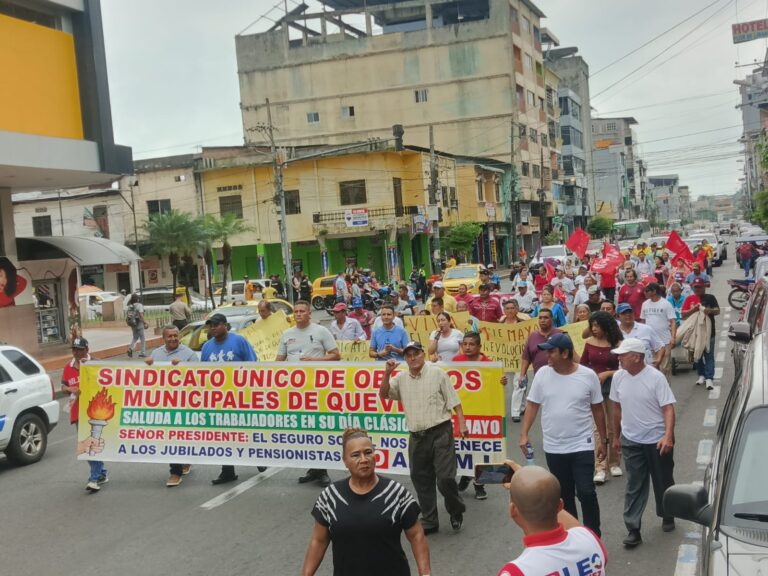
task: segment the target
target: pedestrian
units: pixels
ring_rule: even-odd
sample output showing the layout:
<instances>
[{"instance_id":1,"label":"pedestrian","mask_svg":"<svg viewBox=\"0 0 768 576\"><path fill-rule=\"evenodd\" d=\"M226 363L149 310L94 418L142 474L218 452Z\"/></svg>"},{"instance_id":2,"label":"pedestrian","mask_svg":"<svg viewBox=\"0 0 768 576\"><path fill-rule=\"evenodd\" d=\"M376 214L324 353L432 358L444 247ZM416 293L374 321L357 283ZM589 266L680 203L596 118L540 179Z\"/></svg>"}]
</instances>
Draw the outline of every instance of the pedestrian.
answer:
<instances>
[{"instance_id":1,"label":"pedestrian","mask_svg":"<svg viewBox=\"0 0 768 576\"><path fill-rule=\"evenodd\" d=\"M664 343L654 330L648 326L639 322L635 321L635 314L631 305L627 303L618 304L617 310L617 314L619 321L619 327L624 338L632 338L642 340L646 345L646 363L647 363L658 369L663 360L663 356L666 351Z\"/></svg>"},{"instance_id":2,"label":"pedestrian","mask_svg":"<svg viewBox=\"0 0 768 576\"><path fill-rule=\"evenodd\" d=\"M162 333L164 345L155 349L145 361L147 365L151 366L157 363L169 363L176 366L180 363L196 362L200 360L197 353L185 345L180 343L179 336L179 330L173 323L164 327ZM178 487L182 482L182 477L189 474L191 467L189 464L170 464L170 476L166 483L166 487Z\"/></svg>"},{"instance_id":3,"label":"pedestrian","mask_svg":"<svg viewBox=\"0 0 768 576\"><path fill-rule=\"evenodd\" d=\"M520 363L520 375L513 389L511 401L511 418L513 422L519 422L521 413L525 410L528 379L527 373L530 366L535 374L541 368L547 364L548 358L548 353L537 346L547 341L549 337L563 332L553 326L553 318L551 310L543 309L538 316L538 329L530 332L523 348Z\"/></svg>"},{"instance_id":4,"label":"pedestrian","mask_svg":"<svg viewBox=\"0 0 768 576\"><path fill-rule=\"evenodd\" d=\"M278 293L275 283L275 279L270 280L270 284L263 288L262 293L262 299L266 300L277 299Z\"/></svg>"},{"instance_id":5,"label":"pedestrian","mask_svg":"<svg viewBox=\"0 0 768 576\"><path fill-rule=\"evenodd\" d=\"M616 317L616 306L613 300L601 300L600 307L600 311L609 313L612 317Z\"/></svg>"},{"instance_id":6,"label":"pedestrian","mask_svg":"<svg viewBox=\"0 0 768 576\"><path fill-rule=\"evenodd\" d=\"M532 317L538 317L538 316L542 310L549 310L553 319L554 326L558 328L567 324L566 314L561 304L554 299L552 287L548 285L543 287L541 294L541 300L535 307L532 314Z\"/></svg>"},{"instance_id":7,"label":"pedestrian","mask_svg":"<svg viewBox=\"0 0 768 576\"><path fill-rule=\"evenodd\" d=\"M333 307L334 321L330 326L330 331L335 340L351 340L353 341L366 340L366 335L361 325L356 319L347 317L347 305L343 303L338 303Z\"/></svg>"},{"instance_id":8,"label":"pedestrian","mask_svg":"<svg viewBox=\"0 0 768 576\"><path fill-rule=\"evenodd\" d=\"M377 360L387 360L391 359L402 361L405 346L408 342L408 334L401 325L396 325L395 320L400 320L395 317L393 306L387 304L380 307L379 318L381 321L381 326L373 329L370 343L369 356Z\"/></svg>"},{"instance_id":9,"label":"pedestrian","mask_svg":"<svg viewBox=\"0 0 768 576\"><path fill-rule=\"evenodd\" d=\"M617 452L611 448L611 442L615 436L612 421L613 405L609 398L613 375L619 369L618 359L615 355L611 354L611 350L618 347L623 338L616 321L611 315L605 312L596 312L591 316L589 321L590 335L585 341L583 353L580 358L580 364L593 370L597 375L600 381L608 443L605 443L607 454L606 458L600 460L595 453L594 464L594 483L600 485L607 480L606 469L614 477L622 477L622 470L620 466L620 459ZM604 444L597 431L597 427L593 426L596 447Z\"/></svg>"},{"instance_id":10,"label":"pedestrian","mask_svg":"<svg viewBox=\"0 0 768 576\"><path fill-rule=\"evenodd\" d=\"M748 278L751 274L751 270L756 254L756 250L754 244L750 242L742 242L737 249L737 253L741 266L744 271L745 278Z\"/></svg>"},{"instance_id":11,"label":"pedestrian","mask_svg":"<svg viewBox=\"0 0 768 576\"><path fill-rule=\"evenodd\" d=\"M461 347L461 353L454 356L450 361L459 363L470 362L491 362L492 360L482 352L481 341L481 337L479 333L475 332L469 332L463 336ZM475 499L480 500L488 499L484 484L474 481L474 476L461 476L458 486L460 493L466 489L472 480L475 494ZM500 383L505 387L508 381L506 373L502 378Z\"/></svg>"},{"instance_id":12,"label":"pedestrian","mask_svg":"<svg viewBox=\"0 0 768 576\"><path fill-rule=\"evenodd\" d=\"M600 279L599 284L601 290L606 300L613 302L615 302L616 290L616 270L608 271L599 275Z\"/></svg>"},{"instance_id":13,"label":"pedestrian","mask_svg":"<svg viewBox=\"0 0 768 576\"><path fill-rule=\"evenodd\" d=\"M392 378L392 374L399 362L393 359L387 361L384 375L379 393L381 398L401 401L410 435L408 444L410 475L417 494L422 513L422 524L426 535L439 531L439 522L435 484L443 496L453 530L457 532L461 529L466 508L459 492L456 480L457 466L451 411L456 413L460 438L465 438L469 435L460 400L446 373L438 366L427 363L423 346L418 342L409 342L403 347L407 368Z\"/></svg>"},{"instance_id":14,"label":"pedestrian","mask_svg":"<svg viewBox=\"0 0 768 576\"><path fill-rule=\"evenodd\" d=\"M537 346L548 353L548 365L541 368L535 375L528 398L519 442L523 455L527 454L530 441L528 434L541 408L542 414L543 447L548 468L560 482L565 510L578 519L575 497L580 501L585 525L600 537L600 509L593 479L595 450L599 459L605 459L607 438L600 382L595 372L574 362L573 342L567 334L557 334ZM593 419L603 440L599 446L593 446L592 423Z\"/></svg>"},{"instance_id":15,"label":"pedestrian","mask_svg":"<svg viewBox=\"0 0 768 576\"><path fill-rule=\"evenodd\" d=\"M182 293L176 293L174 302L169 307L169 311L171 316L172 324L180 330L186 326L191 321L192 313L191 309L184 300Z\"/></svg>"},{"instance_id":16,"label":"pedestrian","mask_svg":"<svg viewBox=\"0 0 768 576\"><path fill-rule=\"evenodd\" d=\"M436 317L437 329L431 333L429 339L428 352L429 356L432 361L450 362L458 354L461 347L464 335L461 331L453 327L452 319L450 314L446 312L442 312Z\"/></svg>"},{"instance_id":17,"label":"pedestrian","mask_svg":"<svg viewBox=\"0 0 768 576\"><path fill-rule=\"evenodd\" d=\"M372 327L376 320L376 316L372 311L365 309L361 298L353 298L351 302L352 311L348 315L349 318L357 320L363 329L368 341L371 337Z\"/></svg>"},{"instance_id":18,"label":"pedestrian","mask_svg":"<svg viewBox=\"0 0 768 576\"><path fill-rule=\"evenodd\" d=\"M277 355L275 361L280 362L286 361L293 362L315 362L336 361L340 360L340 353L332 334L326 327L311 322L311 303L299 299L294 305L294 313L295 325L284 332L279 341ZM329 486L331 482L326 469L310 469L297 481L301 484L316 481L323 487Z\"/></svg>"},{"instance_id":19,"label":"pedestrian","mask_svg":"<svg viewBox=\"0 0 768 576\"><path fill-rule=\"evenodd\" d=\"M556 274L555 278L551 279L550 284L553 288L559 288L565 295L565 309L572 309L575 295L576 295L577 288L573 281L565 275L565 268L562 266L556 266Z\"/></svg>"},{"instance_id":20,"label":"pedestrian","mask_svg":"<svg viewBox=\"0 0 768 576\"><path fill-rule=\"evenodd\" d=\"M667 296L667 300L672 306L676 316L676 326L679 327L681 320L681 312L685 297L683 293L682 287L679 282L673 282L669 288L669 293ZM673 349L675 344L673 339Z\"/></svg>"},{"instance_id":21,"label":"pedestrian","mask_svg":"<svg viewBox=\"0 0 768 576\"><path fill-rule=\"evenodd\" d=\"M82 364L90 360L89 351L89 343L85 338L77 337L73 339L71 348L72 358L65 366L62 373L61 386L62 391L69 394L68 403L68 408L70 415L70 423L78 427L79 417L80 379L80 369ZM86 490L91 493L96 493L109 481L104 462L95 460L89 460L90 474L86 486ZM97 439L90 437L78 444L78 454L87 453L96 454L102 452L104 444L103 438Z\"/></svg>"},{"instance_id":22,"label":"pedestrian","mask_svg":"<svg viewBox=\"0 0 768 576\"><path fill-rule=\"evenodd\" d=\"M497 576L550 575L604 575L607 562L607 552L600 538L592 531L582 526L576 518L565 510L561 492L561 486L554 474L539 466L522 466L510 460L505 462L513 469L513 475L509 486L510 496L509 513L514 522L523 530L524 536L523 540L524 550L517 558L503 566Z\"/></svg>"},{"instance_id":23,"label":"pedestrian","mask_svg":"<svg viewBox=\"0 0 768 576\"><path fill-rule=\"evenodd\" d=\"M283 283L280 279L279 275L275 274L271 277L271 287L274 287L275 293L273 297L284 298L286 293L284 287Z\"/></svg>"},{"instance_id":24,"label":"pedestrian","mask_svg":"<svg viewBox=\"0 0 768 576\"><path fill-rule=\"evenodd\" d=\"M260 317L260 320L267 320L274 312L273 306L267 299L261 299L257 305L257 311Z\"/></svg>"},{"instance_id":25,"label":"pedestrian","mask_svg":"<svg viewBox=\"0 0 768 576\"><path fill-rule=\"evenodd\" d=\"M498 300L490 296L492 287L490 283L480 284L479 291L479 296L469 301L468 308L471 315L481 321L490 322L498 322L503 314L501 306Z\"/></svg>"},{"instance_id":26,"label":"pedestrian","mask_svg":"<svg viewBox=\"0 0 768 576\"><path fill-rule=\"evenodd\" d=\"M348 303L350 299L350 293L343 273L339 272L335 281L334 286L336 298L337 303Z\"/></svg>"},{"instance_id":27,"label":"pedestrian","mask_svg":"<svg viewBox=\"0 0 768 576\"><path fill-rule=\"evenodd\" d=\"M637 281L637 272L633 269L629 268L625 270L625 282L619 290L618 299L618 304L626 303L631 306L635 316L635 320L639 321L643 303L646 298L645 292L643 284Z\"/></svg>"},{"instance_id":28,"label":"pedestrian","mask_svg":"<svg viewBox=\"0 0 768 576\"><path fill-rule=\"evenodd\" d=\"M613 440L613 447L623 455L627 476L624 507L624 522L629 534L623 541L625 547L634 547L641 543L641 520L648 500L649 478L653 485L657 516L662 517L662 530L667 533L675 529L674 517L664 515L663 498L664 491L674 484L673 474L674 464L673 456L675 415L674 405L675 398L667 380L661 372L645 364L645 344L638 339L627 338L612 352L618 356L621 368L614 376L610 397L614 404L613 423L617 433Z\"/></svg>"},{"instance_id":29,"label":"pedestrian","mask_svg":"<svg viewBox=\"0 0 768 576\"><path fill-rule=\"evenodd\" d=\"M201 354L201 361L212 363L239 362L257 362L258 358L255 351L249 342L242 336L235 333L229 332L229 325L225 315L218 313L214 313L206 320L205 327L210 327L209 338L202 347ZM236 481L238 479L234 465L223 465L219 476L212 480L212 484L217 485Z\"/></svg>"},{"instance_id":30,"label":"pedestrian","mask_svg":"<svg viewBox=\"0 0 768 576\"><path fill-rule=\"evenodd\" d=\"M132 328L132 338L127 353L128 357L132 358L136 343L140 342L141 348L138 358L146 358L146 350L145 331L150 325L145 321L144 312L144 307L142 303L142 299L138 293L134 293L129 300L126 312L126 323Z\"/></svg>"},{"instance_id":31,"label":"pedestrian","mask_svg":"<svg viewBox=\"0 0 768 576\"><path fill-rule=\"evenodd\" d=\"M490 277L490 282L499 289L501 283L500 277L495 268L495 265L492 263L487 266Z\"/></svg>"},{"instance_id":32,"label":"pedestrian","mask_svg":"<svg viewBox=\"0 0 768 576\"><path fill-rule=\"evenodd\" d=\"M714 352L715 344L715 318L720 312L719 303L714 295L706 293L706 282L701 278L696 278L692 284L693 294L687 297L681 309L681 315L683 320L700 311L710 318L711 326L709 345L704 351L701 357L695 364L698 376L696 385L706 384L706 388L711 391L714 387L713 383L715 366Z\"/></svg>"},{"instance_id":33,"label":"pedestrian","mask_svg":"<svg viewBox=\"0 0 768 576\"><path fill-rule=\"evenodd\" d=\"M420 507L407 489L394 480L376 474L374 445L367 433L359 428L348 428L342 434L342 459L350 475L322 491L311 512L315 522L302 569L301 576L314 576L322 561L328 546L332 543L334 575L407 576L411 574L408 560L401 546L401 532L409 540L419 574L429 575L431 571L428 545L419 518Z\"/></svg>"},{"instance_id":34,"label":"pedestrian","mask_svg":"<svg viewBox=\"0 0 768 576\"><path fill-rule=\"evenodd\" d=\"M243 278L244 286L243 290L244 296L246 302L253 300L254 296L254 286L247 275L244 275Z\"/></svg>"},{"instance_id":35,"label":"pedestrian","mask_svg":"<svg viewBox=\"0 0 768 576\"><path fill-rule=\"evenodd\" d=\"M457 303L462 302L467 303L467 304L473 300L473 295L468 292L468 288L466 284L463 283L458 286L458 294L454 297Z\"/></svg>"},{"instance_id":36,"label":"pedestrian","mask_svg":"<svg viewBox=\"0 0 768 576\"><path fill-rule=\"evenodd\" d=\"M651 282L645 287L646 299L642 304L641 317L645 324L653 330L664 345L665 350L659 368L666 377L670 377L672 349L675 347L677 325L675 311L672 305L663 296L663 290L659 284Z\"/></svg>"},{"instance_id":37,"label":"pedestrian","mask_svg":"<svg viewBox=\"0 0 768 576\"><path fill-rule=\"evenodd\" d=\"M641 279L645 276L652 276L656 267L647 259L647 254L643 251L639 251L637 257L638 255L638 260L635 264L635 268L634 269Z\"/></svg>"},{"instance_id":38,"label":"pedestrian","mask_svg":"<svg viewBox=\"0 0 768 576\"><path fill-rule=\"evenodd\" d=\"M432 287L433 296L426 303L426 307L429 308L430 302L435 298L442 298L444 309L451 313L456 313L456 302L455 298L446 292L444 285L442 281L436 281Z\"/></svg>"},{"instance_id":39,"label":"pedestrian","mask_svg":"<svg viewBox=\"0 0 768 576\"><path fill-rule=\"evenodd\" d=\"M302 272L299 284L299 297L295 300L300 300L299 299L311 302L312 296L312 284L309 279L306 273Z\"/></svg>"},{"instance_id":40,"label":"pedestrian","mask_svg":"<svg viewBox=\"0 0 768 576\"><path fill-rule=\"evenodd\" d=\"M469 311L467 302L459 300L457 303L457 313L464 312L468 312L468 319L465 328L464 327L465 332L480 332L480 327L478 319L469 314Z\"/></svg>"},{"instance_id":41,"label":"pedestrian","mask_svg":"<svg viewBox=\"0 0 768 576\"><path fill-rule=\"evenodd\" d=\"M702 271L702 266L700 262L694 262L692 265L692 271L686 278L685 282L691 287L696 279L701 279L705 282L705 287L710 287L711 283L711 279L709 275Z\"/></svg>"},{"instance_id":42,"label":"pedestrian","mask_svg":"<svg viewBox=\"0 0 768 576\"><path fill-rule=\"evenodd\" d=\"M517 291L513 298L518 304L520 312L527 314L532 314L534 307L535 295L535 291L531 289L530 283L527 280L519 279L516 285Z\"/></svg>"}]
</instances>

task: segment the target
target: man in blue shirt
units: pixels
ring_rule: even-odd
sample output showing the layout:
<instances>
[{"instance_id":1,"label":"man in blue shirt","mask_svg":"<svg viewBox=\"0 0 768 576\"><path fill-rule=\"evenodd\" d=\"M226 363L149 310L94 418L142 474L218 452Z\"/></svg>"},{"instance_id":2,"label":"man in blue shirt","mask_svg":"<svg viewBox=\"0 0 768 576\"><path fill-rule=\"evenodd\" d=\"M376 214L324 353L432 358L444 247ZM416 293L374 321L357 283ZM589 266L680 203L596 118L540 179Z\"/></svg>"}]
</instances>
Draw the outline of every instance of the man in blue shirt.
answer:
<instances>
[{"instance_id":1,"label":"man in blue shirt","mask_svg":"<svg viewBox=\"0 0 768 576\"><path fill-rule=\"evenodd\" d=\"M393 306L387 304L381 307L379 315L382 322L382 326L374 330L372 335L369 356L378 360L387 360L391 359L403 361L403 350L409 340L407 332L401 327L394 324L395 314Z\"/></svg>"},{"instance_id":2,"label":"man in blue shirt","mask_svg":"<svg viewBox=\"0 0 768 576\"><path fill-rule=\"evenodd\" d=\"M688 275L686 279L686 284L691 285L695 279L700 278L705 282L705 287L710 287L711 281L709 275L706 273L701 271L701 264L698 262L694 262L692 266L693 272Z\"/></svg>"},{"instance_id":3,"label":"man in blue shirt","mask_svg":"<svg viewBox=\"0 0 768 576\"><path fill-rule=\"evenodd\" d=\"M257 362L258 358L252 346L244 337L234 333L229 333L229 325L225 315L217 313L210 316L206 322L206 327L210 327L210 338L203 346L201 353L201 361L206 362L222 363L227 362ZM222 484L238 480L234 465L223 465L219 476L211 482L215 485Z\"/></svg>"}]
</instances>

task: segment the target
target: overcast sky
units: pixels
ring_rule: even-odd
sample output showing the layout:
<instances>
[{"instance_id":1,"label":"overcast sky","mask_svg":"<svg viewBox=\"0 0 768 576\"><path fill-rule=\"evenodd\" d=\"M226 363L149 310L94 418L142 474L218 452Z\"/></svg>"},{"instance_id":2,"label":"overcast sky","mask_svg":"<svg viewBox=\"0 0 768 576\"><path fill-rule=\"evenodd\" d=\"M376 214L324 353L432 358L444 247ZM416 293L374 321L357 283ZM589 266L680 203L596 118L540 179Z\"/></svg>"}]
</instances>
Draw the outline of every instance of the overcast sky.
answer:
<instances>
[{"instance_id":1,"label":"overcast sky","mask_svg":"<svg viewBox=\"0 0 768 576\"><path fill-rule=\"evenodd\" d=\"M733 193L744 170L738 160L741 125L738 91L732 80L743 77L752 69L735 64L749 64L764 57L768 44L764 39L738 45L732 45L730 23L768 17L768 0L537 0L537 4L548 17L541 24L551 30L564 46L576 46L590 65L593 115L633 116L639 123L636 129L642 157L648 161L650 175L678 173L682 183L690 186L694 195ZM193 152L201 145L242 144L242 129L233 37L264 14L277 17L278 11L268 12L278 0L102 0L115 136L118 143L132 146L135 159ZM710 4L709 8L632 55L604 70L600 70ZM272 24L266 17L252 26L248 32L262 31ZM611 88L612 84L642 66L639 70Z\"/></svg>"}]
</instances>

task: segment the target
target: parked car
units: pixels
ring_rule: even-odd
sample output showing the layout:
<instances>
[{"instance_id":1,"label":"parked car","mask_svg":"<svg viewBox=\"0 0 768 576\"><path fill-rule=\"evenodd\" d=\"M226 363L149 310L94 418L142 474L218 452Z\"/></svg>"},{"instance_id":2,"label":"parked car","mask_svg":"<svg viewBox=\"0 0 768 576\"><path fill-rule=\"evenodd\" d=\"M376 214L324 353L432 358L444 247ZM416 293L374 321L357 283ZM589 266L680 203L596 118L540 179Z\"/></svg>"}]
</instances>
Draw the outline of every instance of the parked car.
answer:
<instances>
[{"instance_id":1,"label":"parked car","mask_svg":"<svg viewBox=\"0 0 768 576\"><path fill-rule=\"evenodd\" d=\"M244 303L245 301L245 280L236 280L227 282L227 291L224 297L224 302L229 303L239 302ZM250 279L250 282L254 285L259 284L262 289L270 285L271 279L261 278L259 279ZM214 292L214 301L219 302L223 288L220 285Z\"/></svg>"},{"instance_id":2,"label":"parked car","mask_svg":"<svg viewBox=\"0 0 768 576\"><path fill-rule=\"evenodd\" d=\"M446 269L442 279L446 292L451 295L458 294L460 285L465 284L469 293L476 294L479 292L479 287L481 282L480 271L485 270L485 266L481 264L461 264L456 266Z\"/></svg>"},{"instance_id":3,"label":"parked car","mask_svg":"<svg viewBox=\"0 0 768 576\"><path fill-rule=\"evenodd\" d=\"M737 379L741 371L743 359L750 344L755 336L768 330L768 278L763 276L757 278L749 300L746 305L741 319L730 324L728 330L728 337L733 341L732 353Z\"/></svg>"},{"instance_id":4,"label":"parked car","mask_svg":"<svg viewBox=\"0 0 768 576\"><path fill-rule=\"evenodd\" d=\"M179 336L181 342L190 348L195 351L200 351L205 343L208 339L208 332L205 328L205 321L200 320L192 322L184 327L180 332ZM251 325L261 318L257 315L250 314L227 317L231 332L237 332Z\"/></svg>"},{"instance_id":5,"label":"parked car","mask_svg":"<svg viewBox=\"0 0 768 576\"><path fill-rule=\"evenodd\" d=\"M55 392L53 383L43 367L31 357L21 350L12 346L0 345L0 450L4 451L9 460L20 465L32 464L40 460L46 452L49 432L58 424L60 411L59 403L55 399Z\"/></svg>"},{"instance_id":6,"label":"parked car","mask_svg":"<svg viewBox=\"0 0 768 576\"><path fill-rule=\"evenodd\" d=\"M85 302L87 313L87 320L96 320L102 317L103 313L102 306L103 302L112 302L123 298L123 296L115 292L101 291L103 292L92 292L80 295L79 295L78 299L81 304Z\"/></svg>"},{"instance_id":7,"label":"parked car","mask_svg":"<svg viewBox=\"0 0 768 576\"><path fill-rule=\"evenodd\" d=\"M316 278L313 282L312 287L312 306L317 310L323 310L325 307L325 297L335 294L335 282L338 275L331 275Z\"/></svg>"},{"instance_id":8,"label":"parked car","mask_svg":"<svg viewBox=\"0 0 768 576\"><path fill-rule=\"evenodd\" d=\"M174 300L173 288L153 288L143 290L142 302L144 306L145 312L165 312ZM208 306L204 297L193 289L189 289L191 301L189 303L190 309L198 311L204 311ZM177 290L184 291L184 287Z\"/></svg>"},{"instance_id":9,"label":"parked car","mask_svg":"<svg viewBox=\"0 0 768 576\"><path fill-rule=\"evenodd\" d=\"M666 514L702 525L700 574L711 576L743 574L755 575L761 573L768 557L768 486L764 480L768 475L768 461L765 457L765 440L768 434L768 335L764 333L756 336L744 361L744 368L738 381L731 389L719 422L711 460L706 470L703 485L685 484L672 486L665 492L663 504Z\"/></svg>"},{"instance_id":10,"label":"parked car","mask_svg":"<svg viewBox=\"0 0 768 576\"><path fill-rule=\"evenodd\" d=\"M715 266L720 266L723 261L727 259L727 247L728 243L713 232L697 232L689 235L687 239L699 241L705 239L712 246L714 259L712 263Z\"/></svg>"},{"instance_id":11,"label":"parked car","mask_svg":"<svg viewBox=\"0 0 768 576\"><path fill-rule=\"evenodd\" d=\"M241 303L228 304L218 307L207 314L206 318L213 314L218 313L225 315L229 319L239 316L258 315L258 307L257 303L246 303ZM280 299L270 299L269 301L275 311L282 310L285 314L291 324L293 323L293 306L287 301Z\"/></svg>"},{"instance_id":12,"label":"parked car","mask_svg":"<svg viewBox=\"0 0 768 576\"><path fill-rule=\"evenodd\" d=\"M556 260L560 264L564 264L567 258L571 258L577 264L577 259L569 249L564 245L551 245L541 247L540 254L538 251L529 264L529 268L533 269L539 267L546 260Z\"/></svg>"}]
</instances>

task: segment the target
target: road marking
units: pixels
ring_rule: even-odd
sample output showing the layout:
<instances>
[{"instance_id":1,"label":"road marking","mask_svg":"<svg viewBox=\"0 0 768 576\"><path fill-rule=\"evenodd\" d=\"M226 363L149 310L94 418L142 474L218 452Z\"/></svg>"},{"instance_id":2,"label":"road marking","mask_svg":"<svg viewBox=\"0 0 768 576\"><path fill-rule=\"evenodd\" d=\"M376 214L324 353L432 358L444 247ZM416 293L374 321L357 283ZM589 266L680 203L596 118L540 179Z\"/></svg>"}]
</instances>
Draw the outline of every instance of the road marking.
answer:
<instances>
[{"instance_id":1,"label":"road marking","mask_svg":"<svg viewBox=\"0 0 768 576\"><path fill-rule=\"evenodd\" d=\"M728 313L732 311L732 307L728 306L727 305L724 309L724 312Z\"/></svg>"},{"instance_id":2,"label":"road marking","mask_svg":"<svg viewBox=\"0 0 768 576\"><path fill-rule=\"evenodd\" d=\"M713 445L713 440L709 439L703 439L699 442L697 455L696 459L697 465L702 466L708 465L711 459L711 453Z\"/></svg>"},{"instance_id":3,"label":"road marking","mask_svg":"<svg viewBox=\"0 0 768 576\"><path fill-rule=\"evenodd\" d=\"M721 387L719 386L714 386L712 390L709 391L709 393L708 398L711 400L715 400L719 399L721 391Z\"/></svg>"},{"instance_id":4,"label":"road marking","mask_svg":"<svg viewBox=\"0 0 768 576\"><path fill-rule=\"evenodd\" d=\"M708 408L705 413L703 424L704 427L714 427L716 423L717 417L717 408Z\"/></svg>"},{"instance_id":5,"label":"road marking","mask_svg":"<svg viewBox=\"0 0 768 576\"><path fill-rule=\"evenodd\" d=\"M722 379L723 371L723 366L715 368L714 375L714 380L718 380Z\"/></svg>"},{"instance_id":6,"label":"road marking","mask_svg":"<svg viewBox=\"0 0 768 576\"><path fill-rule=\"evenodd\" d=\"M275 468L271 468L239 484L233 488L202 504L200 507L207 510L210 510L222 505L269 478L285 469L281 467Z\"/></svg>"},{"instance_id":7,"label":"road marking","mask_svg":"<svg viewBox=\"0 0 768 576\"><path fill-rule=\"evenodd\" d=\"M726 348L728 343L728 341L726 340L721 340L719 343L719 347L722 348Z\"/></svg>"},{"instance_id":8,"label":"road marking","mask_svg":"<svg viewBox=\"0 0 768 576\"><path fill-rule=\"evenodd\" d=\"M725 352L723 351L721 351L716 354L716 358L715 359L717 363L721 363L724 362L725 358Z\"/></svg>"},{"instance_id":9,"label":"road marking","mask_svg":"<svg viewBox=\"0 0 768 576\"><path fill-rule=\"evenodd\" d=\"M681 544L678 550L678 553L674 576L695 576L697 566L698 552L698 546L694 544Z\"/></svg>"}]
</instances>

